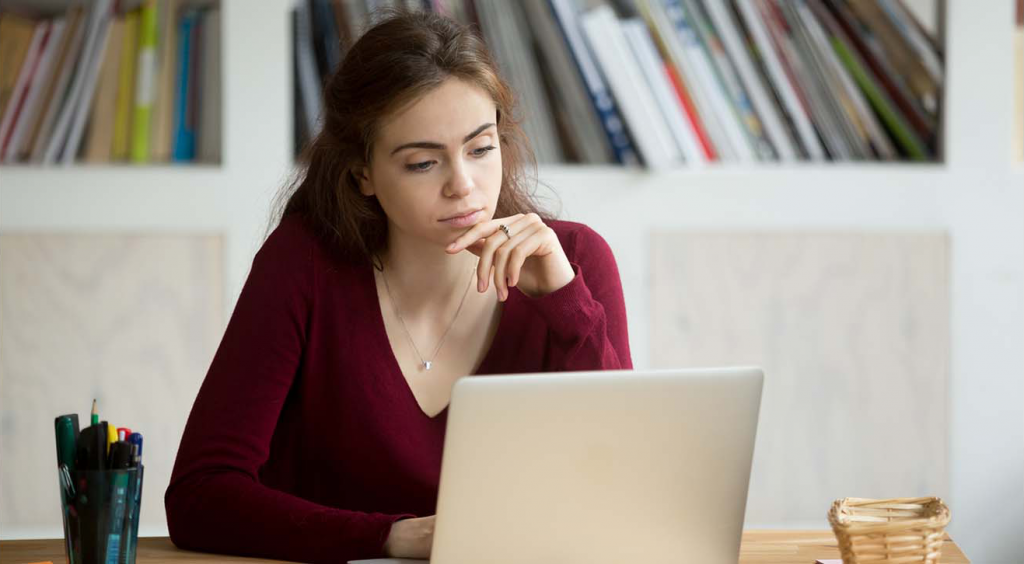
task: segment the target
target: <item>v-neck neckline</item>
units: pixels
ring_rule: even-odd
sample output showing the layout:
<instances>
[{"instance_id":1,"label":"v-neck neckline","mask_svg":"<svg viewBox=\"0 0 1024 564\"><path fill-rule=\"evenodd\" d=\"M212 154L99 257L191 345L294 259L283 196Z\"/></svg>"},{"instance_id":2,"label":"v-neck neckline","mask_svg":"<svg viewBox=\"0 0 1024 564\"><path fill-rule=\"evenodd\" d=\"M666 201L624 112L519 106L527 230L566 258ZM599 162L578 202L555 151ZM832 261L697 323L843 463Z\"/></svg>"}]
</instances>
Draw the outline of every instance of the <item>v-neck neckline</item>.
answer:
<instances>
[{"instance_id":1,"label":"v-neck neckline","mask_svg":"<svg viewBox=\"0 0 1024 564\"><path fill-rule=\"evenodd\" d=\"M441 421L446 419L451 401L450 399L443 409L433 416L428 415L420 405L403 373L388 336L381 306L381 298L377 285L375 273L375 267L371 265L363 271L369 275L369 283L372 289L374 320L379 338L382 340L388 352L388 361L391 366L389 371L397 380L397 385L403 389L402 395L406 397L413 408L424 417L432 421ZM508 313L508 307L518 298L518 292L510 290L508 297L502 304L497 328L483 358L473 371L467 377L478 376L484 368L489 366L496 347L502 334Z\"/></svg>"}]
</instances>

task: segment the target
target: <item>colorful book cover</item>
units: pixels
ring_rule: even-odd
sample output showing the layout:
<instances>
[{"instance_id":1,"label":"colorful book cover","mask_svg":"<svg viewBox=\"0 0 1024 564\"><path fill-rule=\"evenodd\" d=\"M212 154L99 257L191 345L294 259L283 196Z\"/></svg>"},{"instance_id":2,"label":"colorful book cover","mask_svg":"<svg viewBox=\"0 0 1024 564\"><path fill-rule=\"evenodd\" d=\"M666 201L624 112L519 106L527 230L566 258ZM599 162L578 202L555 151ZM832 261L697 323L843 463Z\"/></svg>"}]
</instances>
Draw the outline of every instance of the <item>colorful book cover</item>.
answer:
<instances>
[{"instance_id":1,"label":"colorful book cover","mask_svg":"<svg viewBox=\"0 0 1024 564\"><path fill-rule=\"evenodd\" d=\"M134 97L139 21L140 15L139 10L132 10L124 15L124 28L121 40L121 47L118 77L118 89L115 113L114 130L111 159L115 161L123 161L128 159L131 134L132 101Z\"/></svg>"},{"instance_id":2,"label":"colorful book cover","mask_svg":"<svg viewBox=\"0 0 1024 564\"><path fill-rule=\"evenodd\" d=\"M194 158L195 140L194 122L191 121L190 95L191 79L193 29L196 23L198 13L194 10L187 10L181 18L178 29L178 39L179 43L174 121L174 143L172 159L177 162L190 161Z\"/></svg>"},{"instance_id":3,"label":"colorful book cover","mask_svg":"<svg viewBox=\"0 0 1024 564\"><path fill-rule=\"evenodd\" d=\"M142 5L138 31L138 49L134 104L132 120L131 152L131 160L136 163L145 163L149 161L150 153L150 130L156 86L157 44L157 0L148 0Z\"/></svg>"}]
</instances>

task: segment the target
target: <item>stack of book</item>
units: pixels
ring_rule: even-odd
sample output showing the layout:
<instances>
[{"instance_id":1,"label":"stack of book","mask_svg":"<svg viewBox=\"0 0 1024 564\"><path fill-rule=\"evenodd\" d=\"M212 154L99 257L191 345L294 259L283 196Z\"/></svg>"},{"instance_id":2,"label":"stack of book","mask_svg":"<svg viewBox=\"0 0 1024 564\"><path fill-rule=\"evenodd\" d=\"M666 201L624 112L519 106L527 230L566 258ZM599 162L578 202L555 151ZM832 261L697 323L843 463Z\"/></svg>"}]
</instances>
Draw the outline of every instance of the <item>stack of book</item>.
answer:
<instances>
[{"instance_id":1,"label":"stack of book","mask_svg":"<svg viewBox=\"0 0 1024 564\"><path fill-rule=\"evenodd\" d=\"M95 0L88 2L71 2L66 12L54 16L8 11L0 13L0 159L3 163L68 164L77 162L108 163L219 162L221 153L220 12L217 2L188 2L184 0Z\"/></svg>"},{"instance_id":2,"label":"stack of book","mask_svg":"<svg viewBox=\"0 0 1024 564\"><path fill-rule=\"evenodd\" d=\"M937 160L940 155L940 122L944 77L942 48L899 0L611 0L376 0L298 0L295 15L295 63L297 112L296 147L301 147L317 129L321 85L358 33L372 23L378 7L400 7L438 11L475 27L490 47L503 73L520 98L524 127L541 162L640 163L654 169L724 162L859 160Z\"/></svg>"}]
</instances>

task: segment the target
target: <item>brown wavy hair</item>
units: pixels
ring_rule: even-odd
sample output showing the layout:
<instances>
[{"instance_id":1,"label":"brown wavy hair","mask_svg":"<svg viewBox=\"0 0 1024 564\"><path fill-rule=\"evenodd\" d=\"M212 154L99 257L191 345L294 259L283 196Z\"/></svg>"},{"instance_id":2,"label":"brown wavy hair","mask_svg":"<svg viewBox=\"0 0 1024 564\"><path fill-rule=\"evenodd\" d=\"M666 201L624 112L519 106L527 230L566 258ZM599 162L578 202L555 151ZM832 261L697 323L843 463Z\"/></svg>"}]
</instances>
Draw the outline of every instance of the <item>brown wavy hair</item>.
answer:
<instances>
[{"instance_id":1,"label":"brown wavy hair","mask_svg":"<svg viewBox=\"0 0 1024 564\"><path fill-rule=\"evenodd\" d=\"M369 165L375 138L386 117L454 77L476 86L488 93L496 105L503 179L495 213L498 217L531 212L550 218L539 205L531 188L536 186L536 159L514 113L516 106L514 93L500 75L496 65L481 38L468 27L441 15L428 12L389 11L350 48L336 72L325 83L321 130L302 151L296 176L279 196L274 213L274 225L289 214L299 214L329 247L348 259L378 266L379 255L387 246L387 218L376 197L360 194L357 176L361 168Z\"/></svg>"}]
</instances>

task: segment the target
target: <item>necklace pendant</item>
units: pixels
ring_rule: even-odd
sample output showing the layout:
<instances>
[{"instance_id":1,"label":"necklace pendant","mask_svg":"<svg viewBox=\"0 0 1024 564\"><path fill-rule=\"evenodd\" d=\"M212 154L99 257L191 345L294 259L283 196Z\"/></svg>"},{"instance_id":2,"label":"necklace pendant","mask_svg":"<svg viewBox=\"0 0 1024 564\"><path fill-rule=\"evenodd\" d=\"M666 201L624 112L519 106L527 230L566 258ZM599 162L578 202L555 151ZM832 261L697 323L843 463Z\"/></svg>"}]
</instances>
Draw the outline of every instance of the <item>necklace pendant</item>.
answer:
<instances>
[{"instance_id":1,"label":"necklace pendant","mask_svg":"<svg viewBox=\"0 0 1024 564\"><path fill-rule=\"evenodd\" d=\"M432 366L432 361L424 361L424 366L427 371L431 370Z\"/></svg>"}]
</instances>

